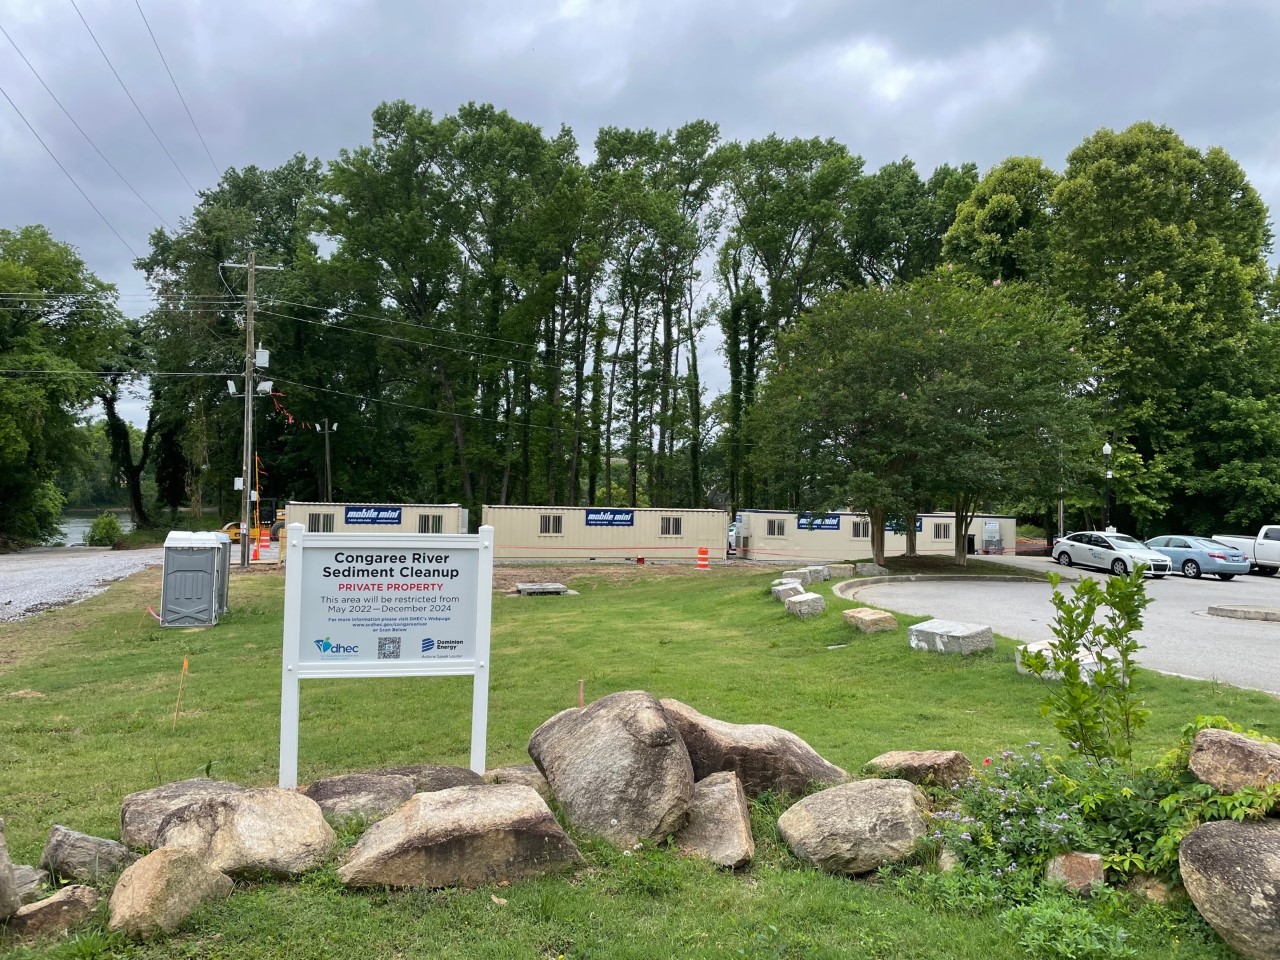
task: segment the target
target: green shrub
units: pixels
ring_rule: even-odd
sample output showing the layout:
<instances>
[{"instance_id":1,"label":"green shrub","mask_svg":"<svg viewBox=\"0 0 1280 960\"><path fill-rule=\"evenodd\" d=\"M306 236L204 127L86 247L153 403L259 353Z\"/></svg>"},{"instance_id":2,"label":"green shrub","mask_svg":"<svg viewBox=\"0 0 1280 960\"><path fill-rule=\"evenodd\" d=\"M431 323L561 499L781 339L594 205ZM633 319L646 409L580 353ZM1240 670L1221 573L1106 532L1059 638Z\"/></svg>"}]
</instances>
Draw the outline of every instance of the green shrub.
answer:
<instances>
[{"instance_id":1,"label":"green shrub","mask_svg":"<svg viewBox=\"0 0 1280 960\"><path fill-rule=\"evenodd\" d=\"M86 537L86 545L100 547L110 547L125 536L122 527L115 515L109 512L105 512L94 520Z\"/></svg>"},{"instance_id":2,"label":"green shrub","mask_svg":"<svg viewBox=\"0 0 1280 960\"><path fill-rule=\"evenodd\" d=\"M1051 721L1075 753L1097 760L1114 757L1128 759L1132 754L1132 740L1149 715L1139 696L1138 669L1134 657L1142 647L1135 636L1142 626L1142 612L1151 601L1145 592L1144 569L1141 565L1124 577L1111 576L1103 587L1091 577L1076 583L1070 600L1058 588L1061 579L1055 574L1050 577L1054 590L1052 600L1056 613L1051 627L1054 637L1048 655L1038 650L1024 655L1025 668L1045 682L1046 693L1040 713ZM1092 673L1082 672L1077 653L1086 652L1098 666ZM1103 608L1107 611L1101 623L1096 619Z\"/></svg>"}]
</instances>

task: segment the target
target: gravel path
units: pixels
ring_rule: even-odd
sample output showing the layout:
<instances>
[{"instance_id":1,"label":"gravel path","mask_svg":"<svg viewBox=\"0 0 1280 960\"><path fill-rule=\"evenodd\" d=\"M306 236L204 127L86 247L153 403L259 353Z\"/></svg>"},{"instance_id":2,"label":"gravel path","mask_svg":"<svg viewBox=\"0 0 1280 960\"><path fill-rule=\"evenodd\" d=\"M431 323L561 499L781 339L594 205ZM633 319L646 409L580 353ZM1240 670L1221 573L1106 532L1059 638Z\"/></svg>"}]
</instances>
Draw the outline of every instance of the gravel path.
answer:
<instances>
[{"instance_id":1,"label":"gravel path","mask_svg":"<svg viewBox=\"0 0 1280 960\"><path fill-rule=\"evenodd\" d=\"M124 551L90 548L36 548L16 553L0 555L0 621L15 621L40 611L78 601L103 591L110 582L121 579L147 567L162 564L163 548Z\"/></svg>"}]
</instances>

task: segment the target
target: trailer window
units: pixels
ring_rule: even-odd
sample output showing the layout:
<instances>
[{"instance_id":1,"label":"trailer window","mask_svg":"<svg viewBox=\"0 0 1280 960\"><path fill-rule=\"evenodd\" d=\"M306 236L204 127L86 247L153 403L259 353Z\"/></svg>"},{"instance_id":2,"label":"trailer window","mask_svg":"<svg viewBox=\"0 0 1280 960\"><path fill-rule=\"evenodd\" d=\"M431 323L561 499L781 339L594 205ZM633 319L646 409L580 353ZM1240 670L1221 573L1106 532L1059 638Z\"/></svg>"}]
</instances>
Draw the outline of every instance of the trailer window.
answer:
<instances>
[{"instance_id":1,"label":"trailer window","mask_svg":"<svg viewBox=\"0 0 1280 960\"><path fill-rule=\"evenodd\" d=\"M334 532L334 513L308 513L307 531L310 533L319 532Z\"/></svg>"},{"instance_id":2,"label":"trailer window","mask_svg":"<svg viewBox=\"0 0 1280 960\"><path fill-rule=\"evenodd\" d=\"M439 534L443 532L443 515L439 514L425 514L418 517L418 532L421 534Z\"/></svg>"},{"instance_id":3,"label":"trailer window","mask_svg":"<svg viewBox=\"0 0 1280 960\"><path fill-rule=\"evenodd\" d=\"M558 514L545 514L540 516L540 535L563 535L563 516Z\"/></svg>"},{"instance_id":4,"label":"trailer window","mask_svg":"<svg viewBox=\"0 0 1280 960\"><path fill-rule=\"evenodd\" d=\"M785 520L781 519L767 519L766 535L772 537L781 537L785 536Z\"/></svg>"},{"instance_id":5,"label":"trailer window","mask_svg":"<svg viewBox=\"0 0 1280 960\"><path fill-rule=\"evenodd\" d=\"M853 539L870 539L870 520L852 520L850 524Z\"/></svg>"},{"instance_id":6,"label":"trailer window","mask_svg":"<svg viewBox=\"0 0 1280 960\"><path fill-rule=\"evenodd\" d=\"M944 523L935 522L933 525L933 540L950 540L952 536L952 524L948 522Z\"/></svg>"},{"instance_id":7,"label":"trailer window","mask_svg":"<svg viewBox=\"0 0 1280 960\"><path fill-rule=\"evenodd\" d=\"M676 516L662 516L660 522L660 536L682 536L682 517Z\"/></svg>"}]
</instances>

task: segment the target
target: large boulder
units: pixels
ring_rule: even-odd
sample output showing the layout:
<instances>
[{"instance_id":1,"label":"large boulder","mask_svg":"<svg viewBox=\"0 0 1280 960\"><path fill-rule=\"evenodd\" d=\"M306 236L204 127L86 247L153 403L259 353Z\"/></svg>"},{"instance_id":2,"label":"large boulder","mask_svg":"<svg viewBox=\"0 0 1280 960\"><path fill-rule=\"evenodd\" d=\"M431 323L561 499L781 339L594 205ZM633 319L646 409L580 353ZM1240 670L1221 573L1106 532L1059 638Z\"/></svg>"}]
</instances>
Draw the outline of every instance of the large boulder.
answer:
<instances>
[{"instance_id":1,"label":"large boulder","mask_svg":"<svg viewBox=\"0 0 1280 960\"><path fill-rule=\"evenodd\" d=\"M781 793L800 793L812 783L825 784L844 781L848 777L844 770L828 762L800 737L781 728L760 724L736 724L714 719L677 700L663 699L661 706L687 748L696 780L701 780L716 772L729 771L737 775L746 794L752 797L766 791Z\"/></svg>"},{"instance_id":2,"label":"large boulder","mask_svg":"<svg viewBox=\"0 0 1280 960\"><path fill-rule=\"evenodd\" d=\"M68 885L46 898L20 908L9 922L9 930L19 936L32 936L61 934L90 917L97 905L99 897L95 888L83 885Z\"/></svg>"},{"instance_id":3,"label":"large boulder","mask_svg":"<svg viewBox=\"0 0 1280 960\"><path fill-rule=\"evenodd\" d=\"M314 801L326 815L341 818L360 816L376 819L391 813L409 799L416 792L414 781L407 776L373 773L354 773L317 780L300 792Z\"/></svg>"},{"instance_id":4,"label":"large boulder","mask_svg":"<svg viewBox=\"0 0 1280 960\"><path fill-rule=\"evenodd\" d=\"M583 709L572 708L558 713L533 732L528 749L571 823L623 847L641 840L661 840L681 829L686 820L693 793L694 774L686 744L656 699L644 691L626 691L605 696Z\"/></svg>"},{"instance_id":5,"label":"large boulder","mask_svg":"<svg viewBox=\"0 0 1280 960\"><path fill-rule=\"evenodd\" d=\"M210 866L199 852L174 848L162 848L151 853L126 868L112 892L109 903L109 927L113 930L144 938L174 931L198 907L207 901L229 897L234 887L230 878Z\"/></svg>"},{"instance_id":6,"label":"large boulder","mask_svg":"<svg viewBox=\"0 0 1280 960\"><path fill-rule=\"evenodd\" d=\"M546 779L538 769L536 765L530 764L524 764L500 767L487 771L483 776L484 783L501 784L516 784L530 787L536 790L544 800L549 800L553 797L550 787Z\"/></svg>"},{"instance_id":7,"label":"large boulder","mask_svg":"<svg viewBox=\"0 0 1280 960\"><path fill-rule=\"evenodd\" d=\"M4 921L17 912L22 904L14 874L13 867L9 857L5 835L4 821L0 818L0 922Z\"/></svg>"},{"instance_id":8,"label":"large boulder","mask_svg":"<svg viewBox=\"0 0 1280 960\"><path fill-rule=\"evenodd\" d=\"M157 835L160 847L174 847L199 852L212 869L230 874L264 875L297 875L326 861L337 838L316 801L293 791L276 788L256 788L220 797L211 797L178 809L165 818Z\"/></svg>"},{"instance_id":9,"label":"large boulder","mask_svg":"<svg viewBox=\"0 0 1280 960\"><path fill-rule=\"evenodd\" d=\"M348 887L467 887L512 880L574 866L582 861L579 851L557 822L544 801L532 787L513 784L485 784L417 794L393 814L371 827L356 845L347 863L337 872Z\"/></svg>"},{"instance_id":10,"label":"large boulder","mask_svg":"<svg viewBox=\"0 0 1280 960\"><path fill-rule=\"evenodd\" d=\"M839 785L809 796L796 803L779 818L778 825L784 841L797 857L830 873L855 875L870 872L884 865L902 861L912 853L916 843L927 831L925 820L928 800L916 786L903 779L861 781Z\"/></svg>"},{"instance_id":11,"label":"large boulder","mask_svg":"<svg viewBox=\"0 0 1280 960\"><path fill-rule=\"evenodd\" d=\"M944 787L967 779L972 771L970 760L960 751L927 750L923 751L891 751L880 755L868 762L867 767L881 774L888 774L918 784L931 783Z\"/></svg>"},{"instance_id":12,"label":"large boulder","mask_svg":"<svg viewBox=\"0 0 1280 960\"><path fill-rule=\"evenodd\" d=\"M733 772L719 772L695 783L689 821L674 837L676 845L683 853L709 860L718 866L732 868L744 866L754 857L755 845L751 831L750 812L740 781Z\"/></svg>"},{"instance_id":13,"label":"large boulder","mask_svg":"<svg viewBox=\"0 0 1280 960\"><path fill-rule=\"evenodd\" d=\"M48 872L29 865L15 865L13 867L13 875L20 901L24 905L37 902L45 897L45 889L51 879Z\"/></svg>"},{"instance_id":14,"label":"large boulder","mask_svg":"<svg viewBox=\"0 0 1280 960\"><path fill-rule=\"evenodd\" d=\"M43 849L40 866L61 878L95 882L114 874L136 860L138 856L121 843L80 833L60 825L53 825Z\"/></svg>"},{"instance_id":15,"label":"large boulder","mask_svg":"<svg viewBox=\"0 0 1280 960\"><path fill-rule=\"evenodd\" d=\"M197 778L169 784L128 795L123 799L121 811L121 842L132 848L152 848L156 846L156 834L164 818L178 808L205 798L219 797L246 790L238 784L202 778Z\"/></svg>"},{"instance_id":16,"label":"large boulder","mask_svg":"<svg viewBox=\"0 0 1280 960\"><path fill-rule=\"evenodd\" d=\"M1105 882L1104 860L1100 854L1076 851L1071 851L1055 855L1046 866L1045 877L1047 881L1062 883L1070 892L1082 894L1090 892L1094 886Z\"/></svg>"},{"instance_id":17,"label":"large boulder","mask_svg":"<svg viewBox=\"0 0 1280 960\"><path fill-rule=\"evenodd\" d=\"M1196 734L1189 760L1190 770L1197 778L1224 793L1235 793L1247 786L1262 787L1280 782L1280 744L1264 743L1230 731L1218 729L1203 729Z\"/></svg>"},{"instance_id":18,"label":"large boulder","mask_svg":"<svg viewBox=\"0 0 1280 960\"><path fill-rule=\"evenodd\" d=\"M458 766L425 764L376 770L371 772L377 774L408 777L414 783L414 793L430 792L448 789L459 786L480 784L482 780L481 776L470 769Z\"/></svg>"},{"instance_id":19,"label":"large boulder","mask_svg":"<svg viewBox=\"0 0 1280 960\"><path fill-rule=\"evenodd\" d=\"M1179 866L1186 891L1203 917L1234 950L1250 960L1273 960L1280 955L1280 821L1239 822L1226 820L1207 823L1195 828L1182 841L1179 852Z\"/></svg>"}]
</instances>

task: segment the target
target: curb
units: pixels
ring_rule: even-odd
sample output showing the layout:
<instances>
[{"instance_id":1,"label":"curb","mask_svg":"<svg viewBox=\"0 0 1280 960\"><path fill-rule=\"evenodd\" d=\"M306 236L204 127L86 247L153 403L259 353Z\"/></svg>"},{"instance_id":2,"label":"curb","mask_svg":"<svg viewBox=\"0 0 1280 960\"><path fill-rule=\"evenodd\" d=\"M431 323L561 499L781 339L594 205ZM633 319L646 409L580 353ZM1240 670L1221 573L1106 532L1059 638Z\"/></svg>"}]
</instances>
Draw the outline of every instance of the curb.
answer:
<instances>
[{"instance_id":1,"label":"curb","mask_svg":"<svg viewBox=\"0 0 1280 960\"><path fill-rule=\"evenodd\" d=\"M931 574L912 574L868 577L843 581L830 587L834 595L850 601L863 588L886 583L936 582L1005 582L1049 584L1048 580L1042 577L1014 576ZM1077 581L1079 577L1062 577L1064 581ZM1280 621L1280 610L1275 618Z\"/></svg>"},{"instance_id":2,"label":"curb","mask_svg":"<svg viewBox=\"0 0 1280 960\"><path fill-rule=\"evenodd\" d=\"M1211 616L1244 620L1275 622L1280 622L1280 609L1269 608L1257 606L1227 605L1215 605L1208 608L1206 612Z\"/></svg>"}]
</instances>

